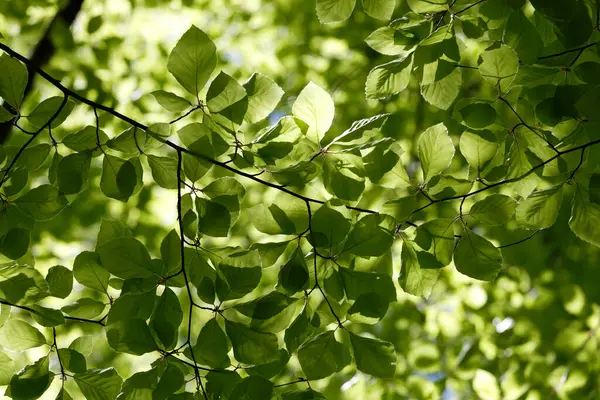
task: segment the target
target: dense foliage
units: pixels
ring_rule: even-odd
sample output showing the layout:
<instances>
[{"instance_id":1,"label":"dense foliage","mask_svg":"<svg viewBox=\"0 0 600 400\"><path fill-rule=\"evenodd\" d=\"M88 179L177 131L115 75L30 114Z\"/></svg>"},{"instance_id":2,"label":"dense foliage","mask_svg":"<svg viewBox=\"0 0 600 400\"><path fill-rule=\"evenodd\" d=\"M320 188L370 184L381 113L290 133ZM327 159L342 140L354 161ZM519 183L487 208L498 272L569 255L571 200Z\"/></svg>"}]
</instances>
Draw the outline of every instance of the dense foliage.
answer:
<instances>
[{"instance_id":1,"label":"dense foliage","mask_svg":"<svg viewBox=\"0 0 600 400\"><path fill-rule=\"evenodd\" d=\"M0 3L0 140L0 383L10 399L158 400L163 399L417 399L464 398L485 399L598 398L599 389L600 264L600 112L599 1L593 0L381 0L333 0L301 1L108 1L104 4L77 1L11 0ZM40 43L31 57L25 56L34 36Z\"/></svg>"}]
</instances>

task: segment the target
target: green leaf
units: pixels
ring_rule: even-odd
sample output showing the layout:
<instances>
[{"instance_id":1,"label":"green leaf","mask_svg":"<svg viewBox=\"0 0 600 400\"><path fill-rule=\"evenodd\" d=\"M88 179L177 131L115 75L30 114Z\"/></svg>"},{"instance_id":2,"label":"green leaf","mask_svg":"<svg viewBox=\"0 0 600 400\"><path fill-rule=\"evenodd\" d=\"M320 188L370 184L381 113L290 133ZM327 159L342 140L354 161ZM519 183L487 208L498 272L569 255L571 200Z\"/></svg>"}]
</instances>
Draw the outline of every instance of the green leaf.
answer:
<instances>
[{"instance_id":1,"label":"green leaf","mask_svg":"<svg viewBox=\"0 0 600 400\"><path fill-rule=\"evenodd\" d=\"M441 109L445 110L449 108L457 97L459 93L462 83L462 69L458 67L453 63L441 59L436 62L437 66L433 74L436 78L431 81L424 81L421 85L421 95L427 102Z\"/></svg>"},{"instance_id":2,"label":"green leaf","mask_svg":"<svg viewBox=\"0 0 600 400\"><path fill-rule=\"evenodd\" d=\"M50 268L46 276L46 280L48 284L49 290L50 295L59 298L63 299L67 297L71 292L73 285L73 272L67 268L60 265L56 265Z\"/></svg>"},{"instance_id":3,"label":"green leaf","mask_svg":"<svg viewBox=\"0 0 600 400\"><path fill-rule=\"evenodd\" d=\"M528 197L538 185L540 178L534 168L541 162L537 156L531 152L528 141L516 137L511 147L508 158L508 169L506 179L515 179L520 178L515 182L510 184L514 191L524 198Z\"/></svg>"},{"instance_id":4,"label":"green leaf","mask_svg":"<svg viewBox=\"0 0 600 400\"><path fill-rule=\"evenodd\" d=\"M148 162L155 182L161 187L168 189L177 189L178 185L178 175L177 173L178 163L176 159L169 157L161 157L152 155L148 155Z\"/></svg>"},{"instance_id":5,"label":"green leaf","mask_svg":"<svg viewBox=\"0 0 600 400\"><path fill-rule=\"evenodd\" d=\"M60 95L43 100L27 117L27 119L35 128L40 129L47 126L47 125L51 119L50 127L55 128L61 125L71 113L74 107L74 103L71 101L67 101L61 111L58 112L64 100Z\"/></svg>"},{"instance_id":6,"label":"green leaf","mask_svg":"<svg viewBox=\"0 0 600 400\"><path fill-rule=\"evenodd\" d=\"M22 228L12 228L2 237L0 237L0 253L1 253L8 258L15 260L20 258L26 254L29 249L30 241L30 231Z\"/></svg>"},{"instance_id":7,"label":"green leaf","mask_svg":"<svg viewBox=\"0 0 600 400\"><path fill-rule=\"evenodd\" d=\"M294 294L306 288L309 281L309 275L304 256L300 247L298 247L288 262L281 267L278 276L278 282L284 290L291 294Z\"/></svg>"},{"instance_id":8,"label":"green leaf","mask_svg":"<svg viewBox=\"0 0 600 400\"><path fill-rule=\"evenodd\" d=\"M33 267L25 265L21 266L12 263L7 266L0 269L0 291L2 291L4 299L12 303L29 304L36 302L48 296L48 287L46 282L42 275Z\"/></svg>"},{"instance_id":9,"label":"green leaf","mask_svg":"<svg viewBox=\"0 0 600 400\"><path fill-rule=\"evenodd\" d=\"M562 202L562 186L556 187L532 193L527 199L522 199L516 210L516 219L519 224L528 229L544 229L553 225L557 218Z\"/></svg>"},{"instance_id":10,"label":"green leaf","mask_svg":"<svg viewBox=\"0 0 600 400\"><path fill-rule=\"evenodd\" d=\"M522 10L515 10L510 16L506 24L503 39L504 43L513 49L517 53L520 60L526 64L534 64L544 48L543 42L536 28L525 15Z\"/></svg>"},{"instance_id":11,"label":"green leaf","mask_svg":"<svg viewBox=\"0 0 600 400\"><path fill-rule=\"evenodd\" d=\"M200 123L191 123L180 129L177 133L182 142L195 154L201 155L207 157L214 158L226 152L230 148L229 146L218 133L212 132L207 125Z\"/></svg>"},{"instance_id":12,"label":"green leaf","mask_svg":"<svg viewBox=\"0 0 600 400\"><path fill-rule=\"evenodd\" d=\"M318 144L332 125L335 109L334 103L329 93L311 81L305 86L296 99L292 107L292 113L294 117L299 119L307 124L309 128L306 134L309 139Z\"/></svg>"},{"instance_id":13,"label":"green leaf","mask_svg":"<svg viewBox=\"0 0 600 400\"><path fill-rule=\"evenodd\" d=\"M105 132L97 127L88 125L81 130L75 133L67 135L63 140L62 143L67 147L78 152L95 150L93 154L95 157L103 153L98 150L98 142L101 145L105 144L109 139Z\"/></svg>"},{"instance_id":14,"label":"green leaf","mask_svg":"<svg viewBox=\"0 0 600 400\"><path fill-rule=\"evenodd\" d=\"M68 392L63 388L61 388L55 400L72 400L72 398Z\"/></svg>"},{"instance_id":15,"label":"green leaf","mask_svg":"<svg viewBox=\"0 0 600 400\"><path fill-rule=\"evenodd\" d=\"M50 153L51 145L46 143L42 143L37 145L28 147L24 150L19 158L14 165L22 167L28 171L35 171L39 169L47 158Z\"/></svg>"},{"instance_id":16,"label":"green leaf","mask_svg":"<svg viewBox=\"0 0 600 400\"><path fill-rule=\"evenodd\" d=\"M295 352L310 336L313 333L314 329L309 320L306 306L303 310L286 330L285 332L284 339L286 347L290 353Z\"/></svg>"},{"instance_id":17,"label":"green leaf","mask_svg":"<svg viewBox=\"0 0 600 400\"><path fill-rule=\"evenodd\" d=\"M318 247L329 248L342 242L346 236L350 229L350 222L338 211L325 205L323 205L313 214L310 239L313 244Z\"/></svg>"},{"instance_id":18,"label":"green leaf","mask_svg":"<svg viewBox=\"0 0 600 400\"><path fill-rule=\"evenodd\" d=\"M203 188L202 192L210 198L226 207L230 212L235 213L236 217L240 209L240 203L245 195L245 188L235 179L231 177L225 177L215 180Z\"/></svg>"},{"instance_id":19,"label":"green leaf","mask_svg":"<svg viewBox=\"0 0 600 400\"><path fill-rule=\"evenodd\" d=\"M467 101L460 101L455 108L455 114L454 118L456 119L466 126L473 129L483 129L493 124L496 120L496 111L489 103L466 100Z\"/></svg>"},{"instance_id":20,"label":"green leaf","mask_svg":"<svg viewBox=\"0 0 600 400\"><path fill-rule=\"evenodd\" d=\"M248 97L248 102L247 111L244 118L248 123L257 123L270 115L278 104L283 96L284 92L273 80L259 73L254 73L243 85Z\"/></svg>"},{"instance_id":21,"label":"green leaf","mask_svg":"<svg viewBox=\"0 0 600 400\"><path fill-rule=\"evenodd\" d=\"M317 14L319 21L324 24L329 23L342 21L348 19L352 13L353 9L354 9L356 0L317 0L316 6Z\"/></svg>"},{"instance_id":22,"label":"green leaf","mask_svg":"<svg viewBox=\"0 0 600 400\"><path fill-rule=\"evenodd\" d=\"M408 6L416 13L425 13L438 12L447 10L448 6L448 0L429 0L425 1L421 0L407 0Z\"/></svg>"},{"instance_id":23,"label":"green leaf","mask_svg":"<svg viewBox=\"0 0 600 400\"><path fill-rule=\"evenodd\" d=\"M500 250L494 246L491 242L471 231L465 231L459 242L454 255L454 264L459 272L472 278L487 281L494 279L502 267L502 256Z\"/></svg>"},{"instance_id":24,"label":"green leaf","mask_svg":"<svg viewBox=\"0 0 600 400\"><path fill-rule=\"evenodd\" d=\"M196 198L195 202L198 215L198 231L209 236L218 237L227 237L230 228L232 224L230 212L225 206L217 202L197 197Z\"/></svg>"},{"instance_id":25,"label":"green leaf","mask_svg":"<svg viewBox=\"0 0 600 400\"><path fill-rule=\"evenodd\" d=\"M371 324L375 324L381 320L387 313L389 306L389 300L387 300L378 294L373 292L369 292L360 295L348 310L348 319L360 323Z\"/></svg>"},{"instance_id":26,"label":"green leaf","mask_svg":"<svg viewBox=\"0 0 600 400\"><path fill-rule=\"evenodd\" d=\"M495 376L491 373L485 370L481 369L477 369L475 372L472 383L473 388L478 397L484 400L500 400L502 396Z\"/></svg>"},{"instance_id":27,"label":"green leaf","mask_svg":"<svg viewBox=\"0 0 600 400\"><path fill-rule=\"evenodd\" d=\"M0 304L0 328L4 325L10 316L11 312L11 307L5 304Z\"/></svg>"},{"instance_id":28,"label":"green leaf","mask_svg":"<svg viewBox=\"0 0 600 400\"><path fill-rule=\"evenodd\" d=\"M47 356L38 359L33 365L28 365L20 371L11 379L9 387L11 398L15 400L30 400L39 398L48 388L53 379L54 374L50 374L49 367L49 357Z\"/></svg>"},{"instance_id":29,"label":"green leaf","mask_svg":"<svg viewBox=\"0 0 600 400\"><path fill-rule=\"evenodd\" d=\"M172 229L163 240L160 247L161 255L163 261L166 267L167 275L170 275L175 273L181 269L181 240L178 235L176 230Z\"/></svg>"},{"instance_id":30,"label":"green leaf","mask_svg":"<svg viewBox=\"0 0 600 400\"><path fill-rule=\"evenodd\" d=\"M261 269L261 262L258 253L251 251L243 251L231 255L221 260L217 267L218 277L217 275L216 289L220 300L225 300L239 298L249 293L257 287L261 279L262 274Z\"/></svg>"},{"instance_id":31,"label":"green leaf","mask_svg":"<svg viewBox=\"0 0 600 400\"><path fill-rule=\"evenodd\" d=\"M418 43L418 39L413 37L401 42L396 38L398 35L397 31L391 27L386 26L378 29L371 33L364 41L373 49L381 54L394 56L404 54L408 52L408 50Z\"/></svg>"},{"instance_id":32,"label":"green leaf","mask_svg":"<svg viewBox=\"0 0 600 400\"><path fill-rule=\"evenodd\" d=\"M58 166L63 158L58 152L55 152L53 156L51 164L48 170L48 178L50 183L54 185L56 184L58 177L57 178L58 170Z\"/></svg>"},{"instance_id":33,"label":"green leaf","mask_svg":"<svg viewBox=\"0 0 600 400\"><path fill-rule=\"evenodd\" d=\"M122 352L135 355L140 355L155 351L157 350L157 345L152 336L150 329L144 320L140 319L130 319L112 324L107 327L106 335L108 343L112 349L118 352Z\"/></svg>"},{"instance_id":34,"label":"green leaf","mask_svg":"<svg viewBox=\"0 0 600 400\"><path fill-rule=\"evenodd\" d=\"M263 364L274 360L278 358L278 343L277 336L272 333L259 332L249 328L242 324L225 320L225 326L227 334L232 344L234 355L237 361L247 364Z\"/></svg>"},{"instance_id":35,"label":"green leaf","mask_svg":"<svg viewBox=\"0 0 600 400\"><path fill-rule=\"evenodd\" d=\"M298 360L307 379L312 380L322 379L340 371L351 362L351 356L348 347L344 344L336 341L334 331L327 331L318 335L302 345L298 351Z\"/></svg>"},{"instance_id":36,"label":"green leaf","mask_svg":"<svg viewBox=\"0 0 600 400\"><path fill-rule=\"evenodd\" d=\"M181 112L192 106L191 103L187 100L171 92L166 91L162 90L157 90L151 93L157 102L165 109L172 112Z\"/></svg>"},{"instance_id":37,"label":"green leaf","mask_svg":"<svg viewBox=\"0 0 600 400\"><path fill-rule=\"evenodd\" d=\"M249 376L237 384L229 398L231 400L260 399L270 399L273 392L273 383L263 377L257 376Z\"/></svg>"},{"instance_id":38,"label":"green leaf","mask_svg":"<svg viewBox=\"0 0 600 400\"><path fill-rule=\"evenodd\" d=\"M62 364L65 369L74 373L83 373L87 370L85 357L77 351L72 349L60 348L62 349L58 349L58 354L60 358Z\"/></svg>"},{"instance_id":39,"label":"green leaf","mask_svg":"<svg viewBox=\"0 0 600 400\"><path fill-rule=\"evenodd\" d=\"M102 16L100 14L89 19L87 27L87 31L90 35L98 31L101 27L104 21Z\"/></svg>"},{"instance_id":40,"label":"green leaf","mask_svg":"<svg viewBox=\"0 0 600 400\"><path fill-rule=\"evenodd\" d=\"M345 268L340 268L339 270L343 283L347 298L351 300L356 300L360 295L371 292L377 293L390 302L396 302L396 290L390 275L377 273L356 271Z\"/></svg>"},{"instance_id":41,"label":"green leaf","mask_svg":"<svg viewBox=\"0 0 600 400\"><path fill-rule=\"evenodd\" d=\"M13 196L19 193L25 187L27 183L29 178L29 172L25 169L16 169L10 174L8 182L10 185L4 185L4 191L7 196Z\"/></svg>"},{"instance_id":42,"label":"green leaf","mask_svg":"<svg viewBox=\"0 0 600 400\"><path fill-rule=\"evenodd\" d=\"M288 241L283 241L281 242L254 243L250 246L250 250L256 250L259 254L264 266L273 266L285 252L290 242Z\"/></svg>"},{"instance_id":43,"label":"green leaf","mask_svg":"<svg viewBox=\"0 0 600 400\"><path fill-rule=\"evenodd\" d=\"M491 49L483 52L480 56L479 65L479 69L481 76L495 86L499 87L502 92L505 92L509 87L517 73L519 68L519 60L514 50L507 46L502 45L501 47Z\"/></svg>"},{"instance_id":44,"label":"green leaf","mask_svg":"<svg viewBox=\"0 0 600 400\"><path fill-rule=\"evenodd\" d=\"M146 288L143 282L140 288L134 286L138 280L126 280L123 285L122 295L115 300L108 315L108 325L118 321L126 320L130 318L136 318L146 320L151 316L156 301L155 286L153 282Z\"/></svg>"},{"instance_id":45,"label":"green leaf","mask_svg":"<svg viewBox=\"0 0 600 400\"><path fill-rule=\"evenodd\" d=\"M61 160L58 166L57 174L58 186L60 192L66 195L79 193L83 190L88 178L88 174L91 162L91 152L81 152L68 155Z\"/></svg>"},{"instance_id":46,"label":"green leaf","mask_svg":"<svg viewBox=\"0 0 600 400\"><path fill-rule=\"evenodd\" d=\"M396 365L396 355L394 347L391 343L377 339L362 337L350 332L350 341L353 349L354 357L358 369L363 372L371 375L383 378L393 378L395 373Z\"/></svg>"},{"instance_id":47,"label":"green leaf","mask_svg":"<svg viewBox=\"0 0 600 400\"><path fill-rule=\"evenodd\" d=\"M323 183L327 191L340 199L353 201L357 201L363 193L365 186L364 178L361 175L362 163L358 155L337 153L338 154L326 154L321 158L323 171ZM360 170L352 167L356 166L353 162L359 163Z\"/></svg>"},{"instance_id":48,"label":"green leaf","mask_svg":"<svg viewBox=\"0 0 600 400\"><path fill-rule=\"evenodd\" d=\"M58 189L50 185L41 185L31 190L24 195L18 198L15 202L20 209L32 217L37 220L48 220L54 217L67 206L68 202L64 195L59 193Z\"/></svg>"},{"instance_id":49,"label":"green leaf","mask_svg":"<svg viewBox=\"0 0 600 400\"><path fill-rule=\"evenodd\" d=\"M94 339L91 335L83 335L76 338L69 346L69 348L78 352L88 357L92 352Z\"/></svg>"},{"instance_id":50,"label":"green leaf","mask_svg":"<svg viewBox=\"0 0 600 400\"><path fill-rule=\"evenodd\" d=\"M178 336L177 335L179 327L183 319L183 312L179 300L174 292L166 286L162 295L157 303L154 311L150 320L150 326L166 350L170 350L174 348L177 343Z\"/></svg>"},{"instance_id":51,"label":"green leaf","mask_svg":"<svg viewBox=\"0 0 600 400\"><path fill-rule=\"evenodd\" d=\"M466 179L458 179L448 175L434 175L427 184L426 189L429 196L435 199L442 199L455 196L461 196L465 195L471 191L474 182Z\"/></svg>"},{"instance_id":52,"label":"green leaf","mask_svg":"<svg viewBox=\"0 0 600 400\"><path fill-rule=\"evenodd\" d=\"M102 245L114 239L119 238L130 237L133 235L127 225L120 220L111 218L102 218L99 231L97 238L96 245L97 247Z\"/></svg>"},{"instance_id":53,"label":"green leaf","mask_svg":"<svg viewBox=\"0 0 600 400\"><path fill-rule=\"evenodd\" d=\"M168 59L167 69L186 90L194 96L197 96L208 80L217 63L216 47L212 41L203 31L192 25L179 40L174 48L171 52Z\"/></svg>"},{"instance_id":54,"label":"green leaf","mask_svg":"<svg viewBox=\"0 0 600 400\"><path fill-rule=\"evenodd\" d=\"M78 373L74 375L74 379L86 400L111 400L116 398L120 391L122 383L122 380L113 367L101 370L97 369L88 370L86 373Z\"/></svg>"},{"instance_id":55,"label":"green leaf","mask_svg":"<svg viewBox=\"0 0 600 400\"><path fill-rule=\"evenodd\" d=\"M15 351L21 351L41 346L47 343L46 339L40 331L22 320L11 319L4 325L0 331L0 343L7 349Z\"/></svg>"},{"instance_id":56,"label":"green leaf","mask_svg":"<svg viewBox=\"0 0 600 400\"><path fill-rule=\"evenodd\" d=\"M61 311L66 312L65 313L77 318L82 318L89 319L94 318L98 316L103 312L107 305L99 301L87 298L80 298L73 304L62 307Z\"/></svg>"},{"instance_id":57,"label":"green leaf","mask_svg":"<svg viewBox=\"0 0 600 400\"><path fill-rule=\"evenodd\" d=\"M127 202L129 198L140 190L142 186L142 181L143 169L138 157L127 160L122 159L106 154L104 157L102 169L102 175L100 183L100 188L107 197L122 201Z\"/></svg>"},{"instance_id":58,"label":"green leaf","mask_svg":"<svg viewBox=\"0 0 600 400\"><path fill-rule=\"evenodd\" d=\"M267 294L249 302L243 303L235 306L234 309L244 315L255 320L266 320L279 314L296 301L296 299L287 296L277 291L272 291Z\"/></svg>"},{"instance_id":59,"label":"green leaf","mask_svg":"<svg viewBox=\"0 0 600 400\"><path fill-rule=\"evenodd\" d=\"M21 105L28 80L28 72L26 67L20 62L5 53L0 56L0 70L4 72L0 77L0 96L9 104L18 110Z\"/></svg>"},{"instance_id":60,"label":"green leaf","mask_svg":"<svg viewBox=\"0 0 600 400\"><path fill-rule=\"evenodd\" d=\"M264 233L272 235L279 234L291 234L296 233L296 227L293 221L288 216L285 211L280 208L278 204L274 203L270 205L264 203L260 203L249 210L252 216L252 222L256 229Z\"/></svg>"},{"instance_id":61,"label":"green leaf","mask_svg":"<svg viewBox=\"0 0 600 400\"><path fill-rule=\"evenodd\" d=\"M68 392L62 387L59 392L55 400L72 400L72 398Z\"/></svg>"},{"instance_id":62,"label":"green leaf","mask_svg":"<svg viewBox=\"0 0 600 400\"><path fill-rule=\"evenodd\" d=\"M482 171L485 167L494 157L498 149L498 141L495 135L490 131L485 130L481 131L465 131L460 138L460 151L471 167L475 168L478 172Z\"/></svg>"},{"instance_id":63,"label":"green leaf","mask_svg":"<svg viewBox=\"0 0 600 400\"><path fill-rule=\"evenodd\" d=\"M194 354L197 362L201 364L216 368L227 368L230 364L230 360L228 354L230 348L227 337L219 325L216 319L212 319L204 324L198 336L196 343L193 348Z\"/></svg>"},{"instance_id":64,"label":"green leaf","mask_svg":"<svg viewBox=\"0 0 600 400\"><path fill-rule=\"evenodd\" d=\"M152 142L153 138L155 140L154 145L155 147L158 146L166 140L168 139L171 134L171 124L162 122L164 123L156 123L152 124L146 129L146 133L149 137L148 139Z\"/></svg>"},{"instance_id":65,"label":"green leaf","mask_svg":"<svg viewBox=\"0 0 600 400\"><path fill-rule=\"evenodd\" d=\"M566 13L561 10L562 14L558 21L555 21L554 32L561 43L566 48L573 48L585 44L592 34L594 29L594 26L589 14L588 8L584 2L576 2Z\"/></svg>"},{"instance_id":66,"label":"green leaf","mask_svg":"<svg viewBox=\"0 0 600 400\"><path fill-rule=\"evenodd\" d=\"M76 256L73 266L73 274L75 278L80 284L100 292L105 293L107 292L109 277L110 279L110 273L103 267L98 253L85 251Z\"/></svg>"},{"instance_id":67,"label":"green leaf","mask_svg":"<svg viewBox=\"0 0 600 400\"><path fill-rule=\"evenodd\" d=\"M422 249L430 253L444 266L450 264L454 250L455 240L454 220L441 218L431 220L419 225L416 232L415 243ZM433 267L434 263L427 259L426 256L420 256L420 262L422 262L424 267L430 266Z\"/></svg>"},{"instance_id":68,"label":"green leaf","mask_svg":"<svg viewBox=\"0 0 600 400\"><path fill-rule=\"evenodd\" d=\"M600 247L599 232L598 232L600 220L600 206L597 204L585 201L580 193L576 193L574 197L569 225L574 234L581 239L594 245Z\"/></svg>"},{"instance_id":69,"label":"green leaf","mask_svg":"<svg viewBox=\"0 0 600 400\"><path fill-rule=\"evenodd\" d=\"M100 257L101 263L104 268L112 274L123 279L140 278L149 277L157 275L155 269L151 264L151 259L144 245L136 239L132 238L121 238L114 239L98 247L97 251Z\"/></svg>"},{"instance_id":70,"label":"green leaf","mask_svg":"<svg viewBox=\"0 0 600 400\"><path fill-rule=\"evenodd\" d=\"M439 174L449 166L452 161L455 151L454 146L443 123L440 123L429 128L421 134L418 140L417 149L424 175L424 181L426 182L434 176Z\"/></svg>"},{"instance_id":71,"label":"green leaf","mask_svg":"<svg viewBox=\"0 0 600 400\"><path fill-rule=\"evenodd\" d=\"M366 13L372 17L383 20L389 20L392 16L394 9L396 5L396 0L363 0L363 7Z\"/></svg>"},{"instance_id":72,"label":"green leaf","mask_svg":"<svg viewBox=\"0 0 600 400\"><path fill-rule=\"evenodd\" d=\"M275 376L280 374L287 365L290 359L290 354L284 349L279 349L279 359L265 364L259 365L249 368L245 370L249 375L258 375L269 380Z\"/></svg>"},{"instance_id":73,"label":"green leaf","mask_svg":"<svg viewBox=\"0 0 600 400\"><path fill-rule=\"evenodd\" d=\"M36 305L35 305L30 308L32 309L31 314L34 320L39 324L46 327L53 327L61 325L65 323L65 319L61 311Z\"/></svg>"},{"instance_id":74,"label":"green leaf","mask_svg":"<svg viewBox=\"0 0 600 400\"><path fill-rule=\"evenodd\" d=\"M7 355L4 352L0 351L0 385L8 385L16 369L13 360Z\"/></svg>"},{"instance_id":75,"label":"green leaf","mask_svg":"<svg viewBox=\"0 0 600 400\"><path fill-rule=\"evenodd\" d=\"M213 372L209 372L206 376L206 390L208 395L216 399L229 397L238 383L242 381L242 379L237 372L229 371L217 371Z\"/></svg>"},{"instance_id":76,"label":"green leaf","mask_svg":"<svg viewBox=\"0 0 600 400\"><path fill-rule=\"evenodd\" d=\"M148 142L149 136L147 136L138 128L133 126L107 141L106 144L109 148L116 150L123 153L140 153L145 149Z\"/></svg>"},{"instance_id":77,"label":"green leaf","mask_svg":"<svg viewBox=\"0 0 600 400\"><path fill-rule=\"evenodd\" d=\"M15 115L14 115L6 109L4 107L0 107L0 123L2 123L10 121L15 118ZM0 157L0 165L4 159L4 157Z\"/></svg>"},{"instance_id":78,"label":"green leaf","mask_svg":"<svg viewBox=\"0 0 600 400\"><path fill-rule=\"evenodd\" d=\"M413 59L412 55L408 55L403 58L380 65L370 71L366 83L366 97L369 99L381 99L386 98L401 92L407 87L410 81L413 63Z\"/></svg>"},{"instance_id":79,"label":"green leaf","mask_svg":"<svg viewBox=\"0 0 600 400\"><path fill-rule=\"evenodd\" d=\"M398 279L401 288L407 293L417 296L429 297L440 273L440 268L444 266L440 263L429 253L416 250L412 244L405 240L402 245L401 258L401 270Z\"/></svg>"},{"instance_id":80,"label":"green leaf","mask_svg":"<svg viewBox=\"0 0 600 400\"><path fill-rule=\"evenodd\" d=\"M179 366L172 364L168 364L165 370L162 374L156 388L153 393L152 398L156 400L171 399L175 399L171 395L185 385L185 379L183 371Z\"/></svg>"},{"instance_id":81,"label":"green leaf","mask_svg":"<svg viewBox=\"0 0 600 400\"><path fill-rule=\"evenodd\" d=\"M386 253L392 245L394 239L391 233L380 225L383 221L383 216L374 214L368 215L360 219L352 228L344 245L344 252L346 252L363 257L371 257L380 256Z\"/></svg>"},{"instance_id":82,"label":"green leaf","mask_svg":"<svg viewBox=\"0 0 600 400\"><path fill-rule=\"evenodd\" d=\"M600 84L600 63L589 61L578 64L573 70L573 71L581 81L591 84Z\"/></svg>"},{"instance_id":83,"label":"green leaf","mask_svg":"<svg viewBox=\"0 0 600 400\"><path fill-rule=\"evenodd\" d=\"M247 96L245 89L237 81L227 74L221 71L211 83L207 93L207 104L211 113L219 113L231 106L239 102Z\"/></svg>"},{"instance_id":84,"label":"green leaf","mask_svg":"<svg viewBox=\"0 0 600 400\"><path fill-rule=\"evenodd\" d=\"M517 207L517 202L512 198L508 196L500 194L492 194L474 204L469 211L469 215L481 222L488 225L500 225L506 223L514 214Z\"/></svg>"}]
</instances>

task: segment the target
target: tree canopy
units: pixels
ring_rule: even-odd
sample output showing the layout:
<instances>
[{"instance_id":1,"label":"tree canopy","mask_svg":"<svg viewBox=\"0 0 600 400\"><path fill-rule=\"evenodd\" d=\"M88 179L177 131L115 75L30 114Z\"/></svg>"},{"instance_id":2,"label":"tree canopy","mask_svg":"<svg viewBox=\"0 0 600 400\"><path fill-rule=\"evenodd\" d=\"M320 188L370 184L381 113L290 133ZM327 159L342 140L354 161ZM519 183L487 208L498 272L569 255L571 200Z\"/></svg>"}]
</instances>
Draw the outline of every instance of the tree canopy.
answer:
<instances>
[{"instance_id":1,"label":"tree canopy","mask_svg":"<svg viewBox=\"0 0 600 400\"><path fill-rule=\"evenodd\" d=\"M596 0L356 0L106 0L6 0L0 3L0 380L6 399L171 400L207 399L527 399L591 399L600 397L600 290L600 35L600 3Z\"/></svg>"}]
</instances>

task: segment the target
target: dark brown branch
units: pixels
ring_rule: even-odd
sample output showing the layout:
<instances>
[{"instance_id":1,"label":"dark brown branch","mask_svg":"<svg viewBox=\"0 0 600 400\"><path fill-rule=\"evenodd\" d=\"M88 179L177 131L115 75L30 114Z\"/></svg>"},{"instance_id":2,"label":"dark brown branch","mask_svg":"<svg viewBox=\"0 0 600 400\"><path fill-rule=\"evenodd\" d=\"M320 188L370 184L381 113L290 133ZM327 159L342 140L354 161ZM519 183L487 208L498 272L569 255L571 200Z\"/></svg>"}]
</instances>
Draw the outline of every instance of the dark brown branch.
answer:
<instances>
[{"instance_id":1,"label":"dark brown branch","mask_svg":"<svg viewBox=\"0 0 600 400\"><path fill-rule=\"evenodd\" d=\"M487 0L479 0L479 1L458 11L454 13L454 15L458 15L465 12L470 9L486 1Z\"/></svg>"},{"instance_id":2,"label":"dark brown branch","mask_svg":"<svg viewBox=\"0 0 600 400\"><path fill-rule=\"evenodd\" d=\"M54 56L56 49L51 39L51 33L57 23L63 22L66 26L70 27L74 21L80 10L84 0L70 0L54 17L46 29L41 39L36 46L30 58L30 62L27 66L29 74L27 84L23 95L25 99L32 90L36 70L47 64L50 59ZM0 123L0 144L4 143L9 136L12 125L10 121L4 123ZM9 106L6 102L3 106L10 112Z\"/></svg>"},{"instance_id":3,"label":"dark brown branch","mask_svg":"<svg viewBox=\"0 0 600 400\"><path fill-rule=\"evenodd\" d=\"M102 321L107 317L104 317L100 320L94 320L82 318L72 317L68 316L64 316L65 319L75 321L91 323L98 324L105 327L105 323ZM29 307L12 303L2 299L0 299L0 304L3 304L12 307L18 308L32 313L36 313L37 312L33 309Z\"/></svg>"},{"instance_id":4,"label":"dark brown branch","mask_svg":"<svg viewBox=\"0 0 600 400\"><path fill-rule=\"evenodd\" d=\"M209 400L198 372L197 362L195 357L194 350L191 343L191 332L193 311L194 303L189 281L185 267L185 257L184 232L182 210L182 197L181 188L183 180L181 175L182 167L182 161L183 157L181 151L177 151L177 219L181 236L180 241L181 272L183 275L186 288L190 304L189 306L187 339L186 343L190 351L192 360L194 365L194 372L197 386L201 389L204 399Z\"/></svg>"},{"instance_id":5,"label":"dark brown branch","mask_svg":"<svg viewBox=\"0 0 600 400\"><path fill-rule=\"evenodd\" d=\"M300 383L307 382L307 379L303 378L298 378L297 380L281 384L275 385L272 387L282 387L296 384Z\"/></svg>"},{"instance_id":6,"label":"dark brown branch","mask_svg":"<svg viewBox=\"0 0 600 400\"><path fill-rule=\"evenodd\" d=\"M541 230L537 229L536 230L526 237L518 241L508 244L500 246L498 246L499 249L514 246L522 243L530 239L538 233Z\"/></svg>"},{"instance_id":7,"label":"dark brown branch","mask_svg":"<svg viewBox=\"0 0 600 400\"><path fill-rule=\"evenodd\" d=\"M540 57L537 59L541 60L556 57L567 54L573 52L584 50L597 44L599 42L595 42L587 45L583 46L573 49L567 50L562 52L549 55Z\"/></svg>"}]
</instances>

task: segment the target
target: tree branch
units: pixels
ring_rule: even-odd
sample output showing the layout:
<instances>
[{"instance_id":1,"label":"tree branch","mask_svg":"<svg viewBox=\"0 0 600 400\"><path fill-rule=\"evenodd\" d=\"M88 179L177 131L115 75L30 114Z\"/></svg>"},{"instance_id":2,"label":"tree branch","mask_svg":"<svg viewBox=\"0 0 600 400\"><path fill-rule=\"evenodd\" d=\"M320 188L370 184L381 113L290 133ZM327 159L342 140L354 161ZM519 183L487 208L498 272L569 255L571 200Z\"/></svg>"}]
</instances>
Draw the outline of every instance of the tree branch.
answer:
<instances>
[{"instance_id":1,"label":"tree branch","mask_svg":"<svg viewBox=\"0 0 600 400\"><path fill-rule=\"evenodd\" d=\"M36 46L30 58L30 64L27 65L29 74L27 84L24 93L24 100L32 90L36 70L43 66L54 56L56 49L51 39L51 33L55 26L59 21L63 21L67 26L71 26L80 10L84 0L70 0L67 5L56 14L46 29L41 39ZM9 121L4 123L0 123L0 144L3 144L9 136L12 125ZM5 102L4 106L7 110L9 105Z\"/></svg>"}]
</instances>

